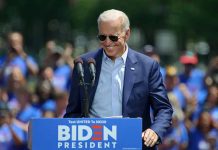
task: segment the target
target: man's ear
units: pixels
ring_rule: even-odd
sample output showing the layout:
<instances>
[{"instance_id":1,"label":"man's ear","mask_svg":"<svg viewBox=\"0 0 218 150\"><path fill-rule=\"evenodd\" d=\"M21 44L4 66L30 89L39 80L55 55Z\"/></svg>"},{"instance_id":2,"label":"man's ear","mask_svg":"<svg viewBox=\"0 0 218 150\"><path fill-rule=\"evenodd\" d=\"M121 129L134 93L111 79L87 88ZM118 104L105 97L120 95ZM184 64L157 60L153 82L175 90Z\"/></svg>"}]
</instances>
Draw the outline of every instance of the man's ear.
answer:
<instances>
[{"instance_id":1,"label":"man's ear","mask_svg":"<svg viewBox=\"0 0 218 150\"><path fill-rule=\"evenodd\" d=\"M126 32L125 36L126 40L127 41L130 37L130 27Z\"/></svg>"}]
</instances>

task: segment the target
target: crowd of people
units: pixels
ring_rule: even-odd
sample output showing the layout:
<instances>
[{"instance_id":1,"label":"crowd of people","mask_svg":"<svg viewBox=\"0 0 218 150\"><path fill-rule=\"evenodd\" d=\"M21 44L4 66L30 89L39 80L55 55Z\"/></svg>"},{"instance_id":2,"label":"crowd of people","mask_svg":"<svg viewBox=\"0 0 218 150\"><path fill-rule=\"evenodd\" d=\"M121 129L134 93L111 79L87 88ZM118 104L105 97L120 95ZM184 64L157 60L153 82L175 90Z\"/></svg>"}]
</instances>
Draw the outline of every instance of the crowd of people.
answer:
<instances>
[{"instance_id":1,"label":"crowd of people","mask_svg":"<svg viewBox=\"0 0 218 150\"><path fill-rule=\"evenodd\" d=\"M72 75L72 71L74 67L74 61L72 56L73 52L73 47L71 43L66 43L62 46L58 45L55 41L51 40L45 44L45 48L39 51L39 59L29 55L24 49L23 37L21 33L17 32L8 33L8 49L6 54L0 57L0 150L23 150L27 149L27 132L28 124L31 118L39 118L43 117L54 118L62 118L65 112L68 101L69 92ZM187 51L179 58L179 62L183 65L184 70L180 71L173 65L161 67L161 71L168 96L174 111L173 116L172 126L159 146L159 149L165 150L188 149L194 150L197 149L218 149L218 60L218 55L211 59L205 72L197 67L199 62L197 55L192 51ZM144 53L160 63L160 57L155 51L152 46L146 46Z\"/></svg>"},{"instance_id":2,"label":"crowd of people","mask_svg":"<svg viewBox=\"0 0 218 150\"><path fill-rule=\"evenodd\" d=\"M21 33L17 32L8 33L8 49L5 55L1 56L0 61L0 137L0 150L23 150L27 149L27 136L28 124L31 118L50 117L48 118L63 117L66 108L70 84L72 70L74 66L74 62L72 57L73 47L71 43L66 43L62 47L57 45L55 41L51 40L46 43L45 47L40 52L40 61L28 54L24 49L23 37Z\"/></svg>"},{"instance_id":3,"label":"crowd of people","mask_svg":"<svg viewBox=\"0 0 218 150\"><path fill-rule=\"evenodd\" d=\"M169 99L174 111L173 115L172 126L166 134L164 139L159 147L160 149L167 150L187 149L194 150L213 150L218 149L218 84L218 55L212 58L208 66L206 71L202 70L198 67L199 61L197 55L192 51L187 51L179 57L179 61L184 68L179 72L178 68L172 65L167 66L160 69L162 74ZM153 47L146 46L144 49L146 54L160 62L160 58L158 54L154 51Z\"/></svg>"}]
</instances>

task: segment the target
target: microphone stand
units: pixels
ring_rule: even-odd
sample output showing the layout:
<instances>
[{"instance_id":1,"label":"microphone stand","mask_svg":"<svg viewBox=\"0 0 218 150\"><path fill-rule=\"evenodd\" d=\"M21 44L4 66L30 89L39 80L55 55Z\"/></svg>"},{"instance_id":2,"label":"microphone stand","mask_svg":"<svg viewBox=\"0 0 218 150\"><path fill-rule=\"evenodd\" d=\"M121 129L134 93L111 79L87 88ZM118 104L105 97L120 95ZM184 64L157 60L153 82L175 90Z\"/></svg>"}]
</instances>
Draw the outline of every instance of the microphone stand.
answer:
<instances>
[{"instance_id":1,"label":"microphone stand","mask_svg":"<svg viewBox=\"0 0 218 150\"><path fill-rule=\"evenodd\" d=\"M84 61L80 58L79 58L75 60L75 62L77 65L77 67L79 75L79 85L83 87L82 88L84 92L84 94L81 105L82 109L81 117L84 118L88 118L89 112L89 98L88 89L88 85L94 86L95 78L95 60L92 58L89 59L90 71L92 76L92 80L91 83L86 83L84 77L84 71L82 66L83 62Z\"/></svg>"},{"instance_id":2,"label":"microphone stand","mask_svg":"<svg viewBox=\"0 0 218 150\"><path fill-rule=\"evenodd\" d=\"M84 93L84 95L82 101L82 112L81 117L84 118L88 118L89 110L89 103L88 96L89 98L88 93L88 86L87 88L88 84L83 81L81 82L80 80L80 85L82 86Z\"/></svg>"}]
</instances>

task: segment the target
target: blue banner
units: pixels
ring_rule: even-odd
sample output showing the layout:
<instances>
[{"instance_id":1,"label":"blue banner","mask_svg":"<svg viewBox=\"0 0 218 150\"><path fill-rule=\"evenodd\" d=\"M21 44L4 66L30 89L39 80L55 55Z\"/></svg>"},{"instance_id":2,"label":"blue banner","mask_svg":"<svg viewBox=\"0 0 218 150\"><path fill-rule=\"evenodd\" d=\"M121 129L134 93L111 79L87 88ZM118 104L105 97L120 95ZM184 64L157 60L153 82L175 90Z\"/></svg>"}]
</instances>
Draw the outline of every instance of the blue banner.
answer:
<instances>
[{"instance_id":1,"label":"blue banner","mask_svg":"<svg viewBox=\"0 0 218 150\"><path fill-rule=\"evenodd\" d=\"M52 119L35 119L31 120L32 130L31 128L32 140L32 150L69 150L73 149L82 150L86 149L87 150L91 149L92 150L96 149L117 150L141 150L142 142L141 136L142 130L142 120L139 118L69 118L60 119L54 118Z\"/></svg>"}]
</instances>

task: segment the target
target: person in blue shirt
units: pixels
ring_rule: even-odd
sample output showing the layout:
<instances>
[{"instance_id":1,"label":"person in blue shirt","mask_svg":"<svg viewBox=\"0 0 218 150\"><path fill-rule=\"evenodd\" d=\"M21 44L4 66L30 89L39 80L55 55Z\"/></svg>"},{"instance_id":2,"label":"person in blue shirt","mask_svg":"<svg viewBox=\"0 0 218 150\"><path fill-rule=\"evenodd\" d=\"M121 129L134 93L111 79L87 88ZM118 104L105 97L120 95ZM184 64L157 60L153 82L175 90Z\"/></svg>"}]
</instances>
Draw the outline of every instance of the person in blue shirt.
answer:
<instances>
[{"instance_id":1,"label":"person in blue shirt","mask_svg":"<svg viewBox=\"0 0 218 150\"><path fill-rule=\"evenodd\" d=\"M188 150L209 150L218 149L217 144L218 138L217 140L218 134L217 129L214 128L212 119L210 113L206 111L202 111L200 115L195 128L194 126L190 132L190 136L189 134L190 139L189 141Z\"/></svg>"},{"instance_id":2,"label":"person in blue shirt","mask_svg":"<svg viewBox=\"0 0 218 150\"><path fill-rule=\"evenodd\" d=\"M34 107L31 103L31 95L29 91L28 91L26 87L22 87L16 91L16 97L18 101L19 107L19 111L16 117L18 120L24 123L27 123L31 120L29 119L36 118L40 118L42 115L41 111L37 108Z\"/></svg>"},{"instance_id":3,"label":"person in blue shirt","mask_svg":"<svg viewBox=\"0 0 218 150\"><path fill-rule=\"evenodd\" d=\"M96 78L92 88L89 88L89 103L87 116L99 118L119 116L122 117L130 117L134 118L141 117L143 122L142 131L143 149L156 149L155 145L161 142L164 134L170 126L173 112L172 107L168 99L166 91L164 86L159 64L153 59L132 49L128 46L127 41L130 37L130 24L127 15L121 11L113 9L102 12L98 19L98 36L100 47L98 50L82 55L78 61L83 62L84 72L85 76L84 80L88 83L94 78L89 69L88 62L95 60L96 70ZM76 70L73 71L71 89L68 105L66 111L65 118L82 117L84 111L82 101L84 97L84 93L83 89L80 85L80 76ZM151 107L154 115L154 120L151 119L150 112Z\"/></svg>"},{"instance_id":4,"label":"person in blue shirt","mask_svg":"<svg viewBox=\"0 0 218 150\"><path fill-rule=\"evenodd\" d=\"M34 58L29 55L24 51L23 42L23 37L21 33L17 32L10 32L8 36L8 42L9 46L8 49L8 53L0 58L0 84L2 85L6 85L7 83L8 76L9 76L11 72L14 67L18 67L21 71L24 76L27 77L29 73L30 74L35 75L38 73L38 65Z\"/></svg>"},{"instance_id":5,"label":"person in blue shirt","mask_svg":"<svg viewBox=\"0 0 218 150\"><path fill-rule=\"evenodd\" d=\"M189 141L188 134L188 132L185 126L184 121L179 118L180 117L178 113L179 112L174 111L173 115L172 126L167 132L164 139L162 144L158 147L162 150L174 150L187 149Z\"/></svg>"},{"instance_id":6,"label":"person in blue shirt","mask_svg":"<svg viewBox=\"0 0 218 150\"><path fill-rule=\"evenodd\" d=\"M194 112L190 115L190 119L193 121L197 120L201 111L207 95L207 92L206 87L204 83L205 72L197 67L198 63L198 58L196 54L192 51L186 51L180 58L181 65L182 63L184 67L183 73L182 71L179 75L179 77L180 83L184 83L187 88L187 89L193 98L193 103L196 103L196 107ZM195 101L197 102L194 102Z\"/></svg>"},{"instance_id":7,"label":"person in blue shirt","mask_svg":"<svg viewBox=\"0 0 218 150\"><path fill-rule=\"evenodd\" d=\"M25 141L27 140L25 136L25 131L16 123L15 119L11 113L8 107L7 102L0 100L0 149L3 150L27 150L27 145L26 147Z\"/></svg>"},{"instance_id":8,"label":"person in blue shirt","mask_svg":"<svg viewBox=\"0 0 218 150\"><path fill-rule=\"evenodd\" d=\"M165 137L162 144L158 147L161 149L172 150L187 149L188 143L188 132L185 126L185 115L182 109L180 101L178 100L179 98L174 91L175 88L180 89L176 87L178 87L178 83L177 70L174 66L167 66L166 69L165 84L169 100L173 108L174 112L173 111L172 127L166 132Z\"/></svg>"},{"instance_id":9,"label":"person in blue shirt","mask_svg":"<svg viewBox=\"0 0 218 150\"><path fill-rule=\"evenodd\" d=\"M52 74L50 78L50 80L54 88L54 90L58 92L61 91L61 92L66 91L68 92L70 87L70 82L72 71L73 66L72 63L73 61L72 56L73 48L68 48L70 47L69 45L64 48L61 46L55 45L52 50L50 50L42 66L46 70L49 68L53 69L52 70Z\"/></svg>"},{"instance_id":10,"label":"person in blue shirt","mask_svg":"<svg viewBox=\"0 0 218 150\"><path fill-rule=\"evenodd\" d=\"M191 93L195 94L197 100L199 105L201 105L203 104L205 99L207 95L204 82L205 72L198 68L197 67L198 62L198 58L196 54L194 52L190 51L186 51L185 54L180 57L180 61L182 65L183 63L184 68L183 72L179 74L179 76L180 82L185 84L188 88Z\"/></svg>"}]
</instances>

